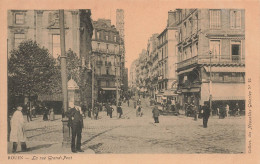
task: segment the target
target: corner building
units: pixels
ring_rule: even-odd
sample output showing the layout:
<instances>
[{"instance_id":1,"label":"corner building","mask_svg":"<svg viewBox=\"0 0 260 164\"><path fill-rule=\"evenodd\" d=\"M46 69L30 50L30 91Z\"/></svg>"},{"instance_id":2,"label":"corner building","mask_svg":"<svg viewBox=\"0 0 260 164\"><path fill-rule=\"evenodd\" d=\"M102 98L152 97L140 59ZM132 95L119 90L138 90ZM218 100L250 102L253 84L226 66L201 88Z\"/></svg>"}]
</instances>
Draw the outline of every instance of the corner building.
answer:
<instances>
[{"instance_id":1,"label":"corner building","mask_svg":"<svg viewBox=\"0 0 260 164\"><path fill-rule=\"evenodd\" d=\"M94 61L95 69L95 77L97 92L97 100L101 102L112 101L116 99L116 95L117 87L119 92L122 81L121 74L121 63L120 38L119 33L114 25L111 25L111 20L105 19L99 19L93 22L94 32L92 38L92 52L95 57Z\"/></svg>"},{"instance_id":2,"label":"corner building","mask_svg":"<svg viewBox=\"0 0 260 164\"><path fill-rule=\"evenodd\" d=\"M213 109L220 103L224 105L228 103L231 110L237 101L242 110L244 109L245 98L244 94L245 84L245 11L238 9L177 9L174 13L175 22L179 27L177 48L178 50L178 60L177 69L179 85L178 83L179 102L183 107L185 103L193 101L198 105L203 105L204 101L209 101L211 95L212 95Z\"/></svg>"}]
</instances>

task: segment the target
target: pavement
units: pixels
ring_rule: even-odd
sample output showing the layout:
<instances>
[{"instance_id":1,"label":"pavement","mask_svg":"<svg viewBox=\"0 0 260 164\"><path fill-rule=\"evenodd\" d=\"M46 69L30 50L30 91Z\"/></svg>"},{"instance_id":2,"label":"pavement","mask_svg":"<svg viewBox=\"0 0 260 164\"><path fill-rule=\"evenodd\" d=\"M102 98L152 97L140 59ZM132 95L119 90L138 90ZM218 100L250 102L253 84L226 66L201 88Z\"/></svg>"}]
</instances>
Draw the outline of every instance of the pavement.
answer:
<instances>
[{"instance_id":1,"label":"pavement","mask_svg":"<svg viewBox=\"0 0 260 164\"><path fill-rule=\"evenodd\" d=\"M116 109L113 113L113 118L108 117L105 111L100 112L98 120L93 120L90 118L84 118L84 128L82 132L82 148L85 154L126 154L131 153L140 154L163 154L167 153L180 154L203 153L204 154L221 153L228 154L232 153L234 154L245 153L245 118L244 116L221 119L214 117L209 117L208 128L203 128L201 118L194 122L193 118L182 115L176 116L159 116L160 123L155 125L152 115L152 107L150 107L148 99L142 99L143 117L136 117L136 111L133 107L133 102L130 102L130 107L123 103L123 117L119 119L116 115ZM63 138L61 116L56 114L56 120L52 121L43 121L41 115L33 119L33 121L26 124L26 134L28 139L27 144L30 149L28 152L19 152L17 153L36 154L71 154L70 148L62 148L61 143ZM9 143L8 152L11 153L11 143Z\"/></svg>"}]
</instances>

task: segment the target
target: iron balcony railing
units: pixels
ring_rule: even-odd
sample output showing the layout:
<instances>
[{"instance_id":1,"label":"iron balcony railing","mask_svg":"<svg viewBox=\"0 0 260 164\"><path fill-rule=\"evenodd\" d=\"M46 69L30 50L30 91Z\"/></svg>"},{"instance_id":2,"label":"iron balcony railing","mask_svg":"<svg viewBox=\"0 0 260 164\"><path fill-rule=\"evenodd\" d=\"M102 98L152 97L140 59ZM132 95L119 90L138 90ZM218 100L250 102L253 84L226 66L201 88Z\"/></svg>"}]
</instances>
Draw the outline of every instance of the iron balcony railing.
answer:
<instances>
[{"instance_id":1,"label":"iron balcony railing","mask_svg":"<svg viewBox=\"0 0 260 164\"><path fill-rule=\"evenodd\" d=\"M245 63L245 59L240 56L236 55L230 55L212 56L211 57L208 55L197 55L199 56L195 56L182 61L176 64L178 69L191 65L196 64L229 64L243 64Z\"/></svg>"}]
</instances>

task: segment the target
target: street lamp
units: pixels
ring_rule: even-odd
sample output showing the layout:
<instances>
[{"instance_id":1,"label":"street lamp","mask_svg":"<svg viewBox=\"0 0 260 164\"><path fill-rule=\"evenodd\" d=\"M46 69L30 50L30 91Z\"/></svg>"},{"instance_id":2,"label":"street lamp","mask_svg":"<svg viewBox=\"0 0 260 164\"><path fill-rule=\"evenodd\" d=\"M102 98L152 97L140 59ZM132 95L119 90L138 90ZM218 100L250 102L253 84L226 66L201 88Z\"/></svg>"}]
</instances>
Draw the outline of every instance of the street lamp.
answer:
<instances>
[{"instance_id":1,"label":"street lamp","mask_svg":"<svg viewBox=\"0 0 260 164\"><path fill-rule=\"evenodd\" d=\"M209 80L209 101L210 105L209 103L210 107L210 115L213 116L212 113L212 86L211 71L211 63L212 51L209 51L210 61L210 66L209 73L210 71L209 77L210 75Z\"/></svg>"}]
</instances>

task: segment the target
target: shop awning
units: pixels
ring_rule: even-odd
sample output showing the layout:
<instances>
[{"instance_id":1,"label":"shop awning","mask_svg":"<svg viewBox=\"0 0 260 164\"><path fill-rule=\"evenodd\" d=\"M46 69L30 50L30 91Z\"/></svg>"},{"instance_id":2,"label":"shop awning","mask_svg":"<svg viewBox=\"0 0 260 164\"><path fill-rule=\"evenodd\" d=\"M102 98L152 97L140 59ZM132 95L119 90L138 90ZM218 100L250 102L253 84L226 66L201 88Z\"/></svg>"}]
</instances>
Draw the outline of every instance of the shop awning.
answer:
<instances>
[{"instance_id":1,"label":"shop awning","mask_svg":"<svg viewBox=\"0 0 260 164\"><path fill-rule=\"evenodd\" d=\"M245 72L245 67L211 67L211 72ZM206 72L210 72L210 67L204 67L206 71Z\"/></svg>"},{"instance_id":2,"label":"shop awning","mask_svg":"<svg viewBox=\"0 0 260 164\"><path fill-rule=\"evenodd\" d=\"M116 88L102 88L102 90L107 91L116 91ZM118 90L120 90L119 87Z\"/></svg>"},{"instance_id":3,"label":"shop awning","mask_svg":"<svg viewBox=\"0 0 260 164\"><path fill-rule=\"evenodd\" d=\"M211 92L212 96L212 100L215 101L234 100L245 100L245 84L243 83L213 83L212 86L212 90ZM204 101L208 101L209 99L210 92L208 84L203 84L201 90L201 103L203 104Z\"/></svg>"},{"instance_id":4,"label":"shop awning","mask_svg":"<svg viewBox=\"0 0 260 164\"><path fill-rule=\"evenodd\" d=\"M179 72L178 75L190 72L196 67L192 67L194 68L190 68Z\"/></svg>"},{"instance_id":5,"label":"shop awning","mask_svg":"<svg viewBox=\"0 0 260 164\"><path fill-rule=\"evenodd\" d=\"M200 88L193 88L189 89L183 89L180 91L184 93L185 91L185 93L190 92L200 92Z\"/></svg>"},{"instance_id":6,"label":"shop awning","mask_svg":"<svg viewBox=\"0 0 260 164\"><path fill-rule=\"evenodd\" d=\"M213 84L212 89L212 100L245 100L245 85L243 84L224 84L226 85L220 84Z\"/></svg>"}]
</instances>

